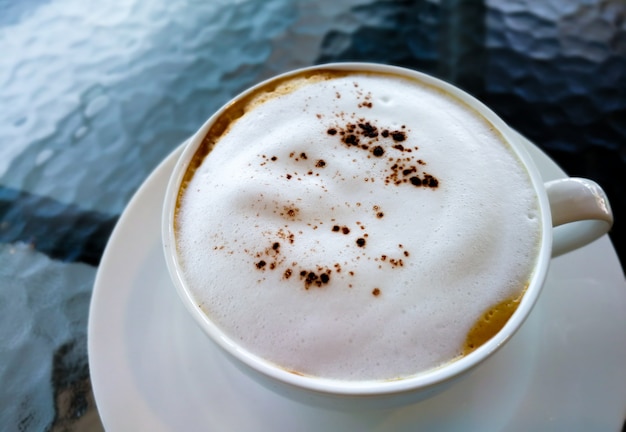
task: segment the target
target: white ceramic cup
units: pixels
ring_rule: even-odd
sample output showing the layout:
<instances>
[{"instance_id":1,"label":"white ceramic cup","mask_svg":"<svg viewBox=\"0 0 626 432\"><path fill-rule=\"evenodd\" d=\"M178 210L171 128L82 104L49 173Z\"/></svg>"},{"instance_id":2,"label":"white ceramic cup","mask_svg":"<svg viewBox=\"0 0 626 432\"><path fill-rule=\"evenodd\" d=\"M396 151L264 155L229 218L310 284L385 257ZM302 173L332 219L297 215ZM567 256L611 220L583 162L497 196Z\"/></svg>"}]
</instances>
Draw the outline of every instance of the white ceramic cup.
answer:
<instances>
[{"instance_id":1,"label":"white ceramic cup","mask_svg":"<svg viewBox=\"0 0 626 432\"><path fill-rule=\"evenodd\" d=\"M212 341L218 345L237 366L264 385L284 395L308 403L320 404L340 409L359 407L369 408L411 403L424 398L446 387L486 360L516 333L530 313L542 289L551 258L580 247L607 233L614 221L608 200L603 190L593 181L577 178L570 178L544 183L534 163L512 131L498 116L476 99L455 87L442 81L415 71L384 65L360 63L323 64L312 68L389 72L415 78L440 89L463 101L492 123L517 154L529 173L539 201L543 227L565 225L556 230L544 229L538 260L533 276L516 312L496 335L473 352L442 367L401 380L378 382L347 382L297 375L280 368L248 352L223 333L199 307L186 286L179 267L174 228L174 216L176 201L185 171L212 124L221 116L229 103L213 115L188 142L171 176L164 203L162 232L165 257L172 279L182 300L189 312ZM267 81L240 94L234 100L244 97L264 85ZM269 80L286 77L302 72L297 70Z\"/></svg>"}]
</instances>

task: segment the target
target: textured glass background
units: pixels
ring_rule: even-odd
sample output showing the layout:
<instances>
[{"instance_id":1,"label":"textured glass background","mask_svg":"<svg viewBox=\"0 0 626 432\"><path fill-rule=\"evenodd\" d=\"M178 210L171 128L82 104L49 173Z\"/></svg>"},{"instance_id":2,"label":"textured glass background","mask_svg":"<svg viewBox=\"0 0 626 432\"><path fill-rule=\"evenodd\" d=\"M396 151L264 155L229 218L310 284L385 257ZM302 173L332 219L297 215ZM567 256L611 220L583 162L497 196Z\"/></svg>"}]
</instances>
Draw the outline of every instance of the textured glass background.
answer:
<instances>
[{"instance_id":1,"label":"textured glass background","mask_svg":"<svg viewBox=\"0 0 626 432\"><path fill-rule=\"evenodd\" d=\"M9 431L52 430L96 430L100 427L90 387L86 347L87 309L97 266L109 234L131 196L157 164L202 124L209 115L239 91L271 75L301 66L331 61L362 60L407 66L451 81L480 99L555 159L570 174L598 180L610 196L617 221L611 237L624 264L626 237L622 221L626 216L626 8L625 0L347 1L164 1L114 0L94 3L75 0L0 0L0 309L0 429Z\"/></svg>"}]
</instances>

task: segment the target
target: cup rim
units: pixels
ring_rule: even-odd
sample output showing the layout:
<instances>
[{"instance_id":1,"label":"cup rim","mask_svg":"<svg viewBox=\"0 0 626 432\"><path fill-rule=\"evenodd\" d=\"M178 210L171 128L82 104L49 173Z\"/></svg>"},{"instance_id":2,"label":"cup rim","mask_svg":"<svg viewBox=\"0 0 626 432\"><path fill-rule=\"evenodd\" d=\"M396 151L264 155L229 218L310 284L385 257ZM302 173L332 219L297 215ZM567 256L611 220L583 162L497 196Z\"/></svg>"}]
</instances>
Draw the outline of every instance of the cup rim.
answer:
<instances>
[{"instance_id":1,"label":"cup rim","mask_svg":"<svg viewBox=\"0 0 626 432\"><path fill-rule=\"evenodd\" d=\"M552 226L550 208L543 180L529 153L525 150L509 126L484 104L462 90L442 80L418 71L391 65L363 62L345 62L341 63L329 63L300 68L271 77L238 94L216 111L187 142L176 163L167 186L162 212L162 240L166 264L172 280L183 303L196 322L217 346L252 370L294 387L328 395L366 397L391 395L427 389L449 381L473 369L496 352L516 333L531 312L543 287L551 257L552 241ZM389 72L416 79L443 90L476 111L498 131L526 168L538 198L542 228L541 244L533 274L517 309L500 331L493 337L471 353L435 368L420 372L415 375L392 380L346 381L296 374L271 363L239 346L213 323L197 304L193 296L186 287L176 254L176 245L174 227L174 211L179 189L188 165L214 121L219 118L231 103L255 91L270 82L318 69L328 69L361 72Z\"/></svg>"}]
</instances>

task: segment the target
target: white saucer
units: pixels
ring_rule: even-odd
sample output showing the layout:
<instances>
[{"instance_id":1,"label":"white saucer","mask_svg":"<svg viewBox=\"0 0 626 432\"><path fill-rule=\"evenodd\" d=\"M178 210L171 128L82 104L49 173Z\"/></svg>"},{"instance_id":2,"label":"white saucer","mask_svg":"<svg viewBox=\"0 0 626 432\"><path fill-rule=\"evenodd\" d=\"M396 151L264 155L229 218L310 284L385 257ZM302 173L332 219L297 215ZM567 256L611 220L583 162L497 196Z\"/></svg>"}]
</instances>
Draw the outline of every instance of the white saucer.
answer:
<instances>
[{"instance_id":1,"label":"white saucer","mask_svg":"<svg viewBox=\"0 0 626 432\"><path fill-rule=\"evenodd\" d=\"M614 249L606 236L588 246L554 260L542 295L524 326L510 342L468 377L447 391L418 404L393 410L344 413L305 406L269 392L233 367L208 340L184 308L171 284L162 254L160 234L161 207L168 177L180 152L180 147L157 168L138 191L121 217L110 239L98 271L90 309L88 341L89 361L93 388L100 415L107 430L116 431L345 431L393 431L397 430L492 431L619 431L626 416L626 282ZM546 180L557 178L565 175L553 162L532 144L523 138Z\"/></svg>"}]
</instances>

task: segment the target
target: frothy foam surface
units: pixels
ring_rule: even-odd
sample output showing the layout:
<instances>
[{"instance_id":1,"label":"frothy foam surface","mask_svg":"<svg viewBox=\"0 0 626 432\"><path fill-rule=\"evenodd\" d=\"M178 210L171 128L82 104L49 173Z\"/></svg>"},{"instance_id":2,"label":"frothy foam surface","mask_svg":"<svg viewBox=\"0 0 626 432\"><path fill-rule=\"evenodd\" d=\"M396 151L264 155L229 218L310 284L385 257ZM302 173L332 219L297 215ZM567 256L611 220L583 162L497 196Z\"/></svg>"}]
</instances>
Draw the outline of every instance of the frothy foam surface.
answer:
<instances>
[{"instance_id":1,"label":"frothy foam surface","mask_svg":"<svg viewBox=\"0 0 626 432\"><path fill-rule=\"evenodd\" d=\"M384 380L410 376L461 356L466 335L478 318L492 305L519 294L527 284L536 260L541 228L536 197L525 169L483 118L449 96L413 81L386 75L358 74L317 80L263 99L229 127L193 175L180 199L177 220L177 244L185 280L204 311L237 343L283 368L305 374L343 380Z\"/></svg>"}]
</instances>

